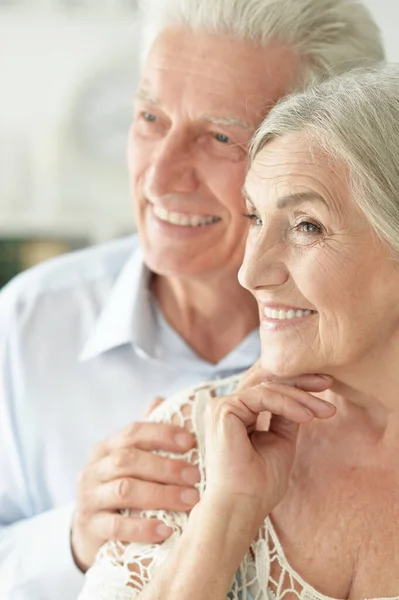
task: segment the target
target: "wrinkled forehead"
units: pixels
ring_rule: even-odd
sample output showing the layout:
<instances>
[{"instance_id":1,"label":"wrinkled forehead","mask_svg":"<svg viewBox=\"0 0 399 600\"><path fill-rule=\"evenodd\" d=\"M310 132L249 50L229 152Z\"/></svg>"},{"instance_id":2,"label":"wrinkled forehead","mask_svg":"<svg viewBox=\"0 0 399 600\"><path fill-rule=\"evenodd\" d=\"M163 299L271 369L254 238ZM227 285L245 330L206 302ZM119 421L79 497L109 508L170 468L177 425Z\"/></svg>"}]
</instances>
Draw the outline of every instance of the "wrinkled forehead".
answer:
<instances>
[{"instance_id":1,"label":"wrinkled forehead","mask_svg":"<svg viewBox=\"0 0 399 600\"><path fill-rule=\"evenodd\" d=\"M319 144L303 134L299 133L292 133L272 140L258 153L250 167L246 178L245 189L254 204L269 202L279 196L304 191L313 191L322 196L331 209L341 212L355 207L351 198L349 170L343 161L335 157Z\"/></svg>"},{"instance_id":2,"label":"wrinkled forehead","mask_svg":"<svg viewBox=\"0 0 399 600\"><path fill-rule=\"evenodd\" d=\"M163 30L155 40L149 52L143 68L142 85L168 85L178 89L183 87L199 91L203 90L211 92L217 90L232 102L237 99L253 106L254 110L267 112L273 104L290 90L297 76L298 62L292 51L275 42L271 42L266 48L257 47L251 42L224 35L219 35L202 32L196 32L180 27L176 27Z\"/></svg>"}]
</instances>

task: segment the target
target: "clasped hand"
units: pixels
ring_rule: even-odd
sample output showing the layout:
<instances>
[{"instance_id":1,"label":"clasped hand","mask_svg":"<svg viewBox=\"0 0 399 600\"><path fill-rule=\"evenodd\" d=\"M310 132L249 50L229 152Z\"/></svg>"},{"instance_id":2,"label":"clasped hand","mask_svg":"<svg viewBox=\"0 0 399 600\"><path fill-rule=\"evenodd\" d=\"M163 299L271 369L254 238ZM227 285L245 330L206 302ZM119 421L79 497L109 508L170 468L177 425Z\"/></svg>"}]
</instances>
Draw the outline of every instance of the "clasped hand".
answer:
<instances>
[{"instance_id":1,"label":"clasped hand","mask_svg":"<svg viewBox=\"0 0 399 600\"><path fill-rule=\"evenodd\" d=\"M248 508L248 499L258 513L260 525L273 508L282 500L286 492L295 456L297 435L300 425L308 423L315 419L326 419L331 417L337 412L333 405L310 394L324 391L332 385L332 378L318 375L310 375L302 376L288 382L264 381L253 385L254 381L259 380L259 368L255 367L235 393L228 396L214 399L208 406L206 417L206 455L207 485L205 495L215 501L222 500L229 506L226 500L230 499L234 507L240 506L240 497L243 505ZM269 417L267 431L259 427L259 421L265 416Z\"/></svg>"}]
</instances>

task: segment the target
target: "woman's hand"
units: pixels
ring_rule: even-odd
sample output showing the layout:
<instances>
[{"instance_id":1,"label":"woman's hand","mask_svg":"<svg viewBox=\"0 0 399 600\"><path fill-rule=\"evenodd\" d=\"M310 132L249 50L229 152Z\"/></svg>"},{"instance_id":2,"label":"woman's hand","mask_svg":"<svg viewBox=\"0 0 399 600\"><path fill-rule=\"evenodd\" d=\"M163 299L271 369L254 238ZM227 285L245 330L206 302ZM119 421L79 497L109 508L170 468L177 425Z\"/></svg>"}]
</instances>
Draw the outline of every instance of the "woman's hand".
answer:
<instances>
[{"instance_id":1,"label":"woman's hand","mask_svg":"<svg viewBox=\"0 0 399 600\"><path fill-rule=\"evenodd\" d=\"M301 424L310 423L314 418L324 419L332 417L336 410L334 406L315 397L307 391L322 392L332 385L332 378L313 375L306 375L286 383L271 381L264 382L244 390L242 389L229 396L215 399L208 407L206 418L206 450L207 486L205 496L214 502L221 501L224 506L230 505L235 510L242 504L243 509L248 510L248 502L257 513L260 526L264 519L285 495L294 458L298 429ZM257 424L266 410L270 415L269 431L258 431Z\"/></svg>"}]
</instances>

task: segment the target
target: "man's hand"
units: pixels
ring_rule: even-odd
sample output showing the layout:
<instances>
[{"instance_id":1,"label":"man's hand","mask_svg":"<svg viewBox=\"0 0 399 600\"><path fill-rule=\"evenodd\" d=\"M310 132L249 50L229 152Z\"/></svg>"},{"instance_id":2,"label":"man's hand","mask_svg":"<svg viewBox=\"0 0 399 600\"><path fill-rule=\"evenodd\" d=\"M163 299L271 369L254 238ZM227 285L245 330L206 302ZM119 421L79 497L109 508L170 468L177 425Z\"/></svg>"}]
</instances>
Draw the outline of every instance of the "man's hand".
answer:
<instances>
[{"instance_id":1,"label":"man's hand","mask_svg":"<svg viewBox=\"0 0 399 600\"><path fill-rule=\"evenodd\" d=\"M109 540L119 540L127 542L157 543L165 540L171 534L171 530L158 520L124 516L119 513L124 509L134 509L138 511L149 509L160 509L178 511L189 511L199 500L198 492L193 486L199 479L199 470L184 460L161 457L152 452L156 449L181 454L195 446L194 436L185 429L170 424L143 422L137 422L128 426L118 434L95 447L88 463L81 473L79 480L77 505L72 522L71 543L73 555L77 565L84 573L93 563L97 552L101 545Z\"/></svg>"}]
</instances>

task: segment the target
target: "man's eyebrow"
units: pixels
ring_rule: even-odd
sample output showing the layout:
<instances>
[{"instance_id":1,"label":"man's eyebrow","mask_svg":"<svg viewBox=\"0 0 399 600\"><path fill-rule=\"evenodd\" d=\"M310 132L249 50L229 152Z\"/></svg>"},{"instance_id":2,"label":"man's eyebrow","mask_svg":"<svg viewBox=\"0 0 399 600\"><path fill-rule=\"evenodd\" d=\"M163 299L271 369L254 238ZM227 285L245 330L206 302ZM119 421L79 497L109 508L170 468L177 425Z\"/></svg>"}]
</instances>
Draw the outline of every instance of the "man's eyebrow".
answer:
<instances>
[{"instance_id":1,"label":"man's eyebrow","mask_svg":"<svg viewBox=\"0 0 399 600\"><path fill-rule=\"evenodd\" d=\"M321 195L317 193L312 191L306 192L300 192L286 195L278 199L276 205L278 209L285 208L287 205L300 203L308 201L315 201L323 203L326 206L328 206L326 201ZM250 204L254 204L247 191L244 185L241 191L242 195Z\"/></svg>"},{"instance_id":2,"label":"man's eyebrow","mask_svg":"<svg viewBox=\"0 0 399 600\"><path fill-rule=\"evenodd\" d=\"M137 89L134 95L134 98L147 101L155 105L159 105L159 101L154 97L150 94L151 93L143 88L138 88L140 89Z\"/></svg>"},{"instance_id":3,"label":"man's eyebrow","mask_svg":"<svg viewBox=\"0 0 399 600\"><path fill-rule=\"evenodd\" d=\"M246 129L252 131L256 128L249 123L242 120L236 117L227 116L225 117L220 116L220 117L210 115L206 114L202 114L200 118L201 119L205 120L217 125L228 126L238 126Z\"/></svg>"}]
</instances>

